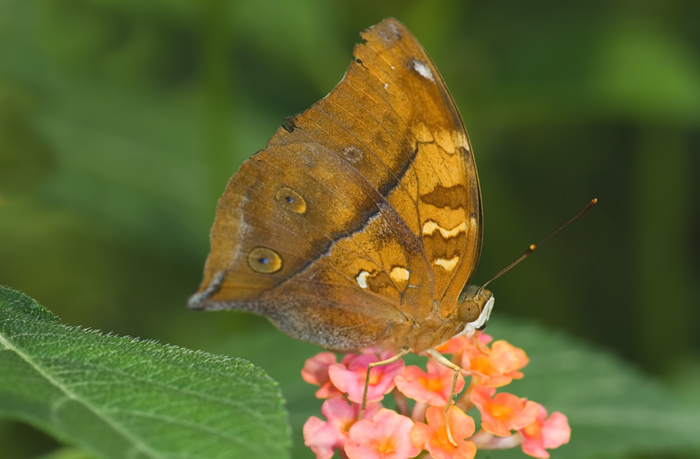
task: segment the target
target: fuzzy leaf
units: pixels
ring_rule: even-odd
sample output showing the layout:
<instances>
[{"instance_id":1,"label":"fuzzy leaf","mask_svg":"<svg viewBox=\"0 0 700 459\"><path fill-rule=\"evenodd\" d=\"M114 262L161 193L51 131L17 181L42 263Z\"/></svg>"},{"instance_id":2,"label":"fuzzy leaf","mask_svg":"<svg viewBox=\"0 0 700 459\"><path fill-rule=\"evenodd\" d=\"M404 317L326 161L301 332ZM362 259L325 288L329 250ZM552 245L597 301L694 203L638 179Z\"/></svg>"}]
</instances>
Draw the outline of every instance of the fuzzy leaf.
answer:
<instances>
[{"instance_id":1,"label":"fuzzy leaf","mask_svg":"<svg viewBox=\"0 0 700 459\"><path fill-rule=\"evenodd\" d=\"M285 457L290 443L287 418L278 385L262 371L246 361L224 357L62 325L56 317L30 298L16 291L0 286L0 417L19 419L38 427L60 440L103 458L174 458Z\"/></svg>"}]
</instances>

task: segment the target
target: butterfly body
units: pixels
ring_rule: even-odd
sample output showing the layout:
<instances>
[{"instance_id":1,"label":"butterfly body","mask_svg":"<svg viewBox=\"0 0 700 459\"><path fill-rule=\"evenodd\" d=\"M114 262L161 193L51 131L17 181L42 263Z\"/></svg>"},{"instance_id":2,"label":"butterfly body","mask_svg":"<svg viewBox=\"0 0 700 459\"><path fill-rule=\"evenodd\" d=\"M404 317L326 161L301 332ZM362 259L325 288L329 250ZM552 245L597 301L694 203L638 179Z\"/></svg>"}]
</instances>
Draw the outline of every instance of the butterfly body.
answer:
<instances>
[{"instance_id":1,"label":"butterfly body","mask_svg":"<svg viewBox=\"0 0 700 459\"><path fill-rule=\"evenodd\" d=\"M353 350L369 346L418 352L434 348L457 334L483 326L494 302L490 292L473 289L462 292L478 264L482 235L482 213L479 183L471 147L458 110L434 65L416 39L396 20L388 19L364 32L365 43L355 46L355 58L342 81L329 95L279 129L264 149L245 162L229 182L218 205L203 282L189 304L192 309L240 309L264 315L291 336L335 350Z\"/></svg>"}]
</instances>

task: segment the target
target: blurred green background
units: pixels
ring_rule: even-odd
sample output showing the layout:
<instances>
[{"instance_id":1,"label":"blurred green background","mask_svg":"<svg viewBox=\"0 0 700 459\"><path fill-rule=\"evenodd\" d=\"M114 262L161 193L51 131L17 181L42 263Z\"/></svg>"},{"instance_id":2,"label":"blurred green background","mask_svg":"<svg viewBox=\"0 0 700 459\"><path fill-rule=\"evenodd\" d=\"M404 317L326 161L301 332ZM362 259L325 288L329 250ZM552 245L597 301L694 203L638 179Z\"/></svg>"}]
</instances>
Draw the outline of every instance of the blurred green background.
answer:
<instances>
[{"instance_id":1,"label":"blurred green background","mask_svg":"<svg viewBox=\"0 0 700 459\"><path fill-rule=\"evenodd\" d=\"M485 209L485 236L482 260L475 282L484 281L570 217L593 196L601 201L589 214L491 286L499 302L492 320L505 316L565 332L630 360L690 404L700 405L700 309L698 304L700 265L700 157L700 2L692 0L652 1L648 0L565 2L551 0L490 2L269 0L254 2L214 0L0 0L0 282L30 294L68 323L219 353L247 356L277 379L298 381L301 365L317 348L282 340L299 351L295 360L275 358L279 333L263 320L241 313L194 313L184 307L200 280L216 201L240 163L262 147L286 116L301 112L329 92L344 74L360 31L392 15L410 27L435 61L459 106L476 152ZM30 458L52 451L56 443L24 425L0 422L2 458ZM289 399L313 394L313 387L297 383L282 387Z\"/></svg>"}]
</instances>

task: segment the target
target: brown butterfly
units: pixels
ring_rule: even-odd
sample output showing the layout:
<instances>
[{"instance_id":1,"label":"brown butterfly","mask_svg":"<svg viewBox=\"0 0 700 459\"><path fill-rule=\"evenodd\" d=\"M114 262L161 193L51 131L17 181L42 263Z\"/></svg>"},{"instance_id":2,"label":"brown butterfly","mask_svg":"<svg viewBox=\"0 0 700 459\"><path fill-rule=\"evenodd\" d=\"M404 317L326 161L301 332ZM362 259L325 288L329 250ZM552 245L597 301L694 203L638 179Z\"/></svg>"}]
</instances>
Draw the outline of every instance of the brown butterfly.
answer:
<instances>
[{"instance_id":1,"label":"brown butterfly","mask_svg":"<svg viewBox=\"0 0 700 459\"><path fill-rule=\"evenodd\" d=\"M324 98L277 130L264 149L250 158L230 180L219 203L211 235L211 248L200 289L189 301L189 307L196 310L240 309L264 315L290 336L341 352L372 346L404 353L430 351L454 336L485 327L495 300L491 292L468 285L480 258L483 219L479 182L471 145L458 110L433 62L413 35L396 19L387 19L361 34L367 42L355 46L354 59L341 82Z\"/></svg>"}]
</instances>

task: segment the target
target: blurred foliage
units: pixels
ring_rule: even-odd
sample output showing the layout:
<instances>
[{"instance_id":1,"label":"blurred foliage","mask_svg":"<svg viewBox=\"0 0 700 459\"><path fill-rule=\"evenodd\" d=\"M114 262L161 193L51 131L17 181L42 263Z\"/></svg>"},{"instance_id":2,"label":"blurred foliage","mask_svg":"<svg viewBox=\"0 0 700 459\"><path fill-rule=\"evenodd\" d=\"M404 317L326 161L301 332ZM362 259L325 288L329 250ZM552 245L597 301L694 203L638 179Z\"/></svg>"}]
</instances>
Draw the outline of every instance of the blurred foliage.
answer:
<instances>
[{"instance_id":1,"label":"blurred foliage","mask_svg":"<svg viewBox=\"0 0 700 459\"><path fill-rule=\"evenodd\" d=\"M22 290L50 307L68 323L216 352L237 331L259 327L259 335L246 346L265 348L276 332L259 320L239 313L195 314L184 309L185 300L199 282L217 197L239 164L263 146L286 116L302 111L331 90L346 70L358 32L390 15L404 22L426 47L452 91L476 148L486 216L484 250L476 282L485 280L555 228L593 196L601 201L587 216L491 286L499 300L494 322L501 316L538 322L613 350L675 388L689 406L698 406L700 295L700 195L698 184L700 127L700 2L689 0L596 0L588 2L558 2L553 0L484 2L271 0L242 2L219 0L1 0L0 13L0 283ZM54 447L23 426L0 424L0 437L6 458L31 458Z\"/></svg>"}]
</instances>

